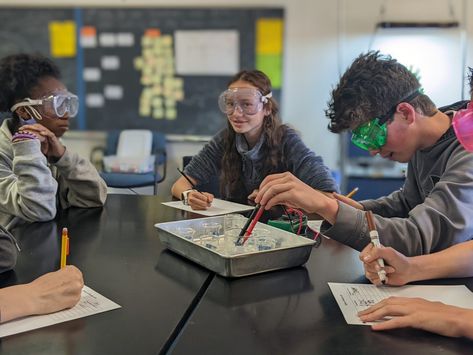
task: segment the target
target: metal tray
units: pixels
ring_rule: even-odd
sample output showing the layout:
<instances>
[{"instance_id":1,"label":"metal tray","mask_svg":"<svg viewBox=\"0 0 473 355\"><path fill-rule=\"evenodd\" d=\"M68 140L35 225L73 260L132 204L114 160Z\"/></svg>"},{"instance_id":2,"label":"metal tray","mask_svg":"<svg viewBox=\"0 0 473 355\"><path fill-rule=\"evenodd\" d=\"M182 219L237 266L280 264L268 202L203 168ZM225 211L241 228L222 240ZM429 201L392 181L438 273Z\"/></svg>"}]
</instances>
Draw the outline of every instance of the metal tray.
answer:
<instances>
[{"instance_id":1,"label":"metal tray","mask_svg":"<svg viewBox=\"0 0 473 355\"><path fill-rule=\"evenodd\" d=\"M302 265L308 260L315 241L259 222L255 225L254 234L247 241L243 247L235 246L234 239L235 232L241 230L246 220L242 215L229 215L169 222L155 224L159 237L165 247L225 277L239 277ZM215 224L220 225L220 229L213 234L209 232Z\"/></svg>"}]
</instances>

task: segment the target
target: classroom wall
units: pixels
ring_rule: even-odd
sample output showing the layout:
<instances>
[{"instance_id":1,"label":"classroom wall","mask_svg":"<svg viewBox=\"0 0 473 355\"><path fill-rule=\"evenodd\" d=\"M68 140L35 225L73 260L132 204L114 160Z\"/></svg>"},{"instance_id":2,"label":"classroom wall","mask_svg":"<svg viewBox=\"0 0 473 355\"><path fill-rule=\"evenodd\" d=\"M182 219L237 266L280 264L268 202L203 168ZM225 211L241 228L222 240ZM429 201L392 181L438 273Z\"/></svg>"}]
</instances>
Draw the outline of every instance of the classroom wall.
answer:
<instances>
[{"instance_id":1,"label":"classroom wall","mask_svg":"<svg viewBox=\"0 0 473 355\"><path fill-rule=\"evenodd\" d=\"M112 0L101 0L100 6L167 6L171 7L200 6L216 7L233 6L282 6L285 10L285 32L283 96L281 102L283 120L298 129L307 145L323 157L327 165L337 170L340 156L338 136L329 132L326 128L328 121L324 116L324 112L330 91L337 82L340 75L358 54L368 49L370 34L379 20L417 20L434 21L451 20L453 15L465 27L466 55L466 64L473 67L473 19L473 4L467 0L339 0L335 1L317 0L138 0L123 0L119 2ZM177 177L176 166L180 166L183 155L193 155L204 145L201 141L187 142L171 135L168 152L170 160L168 179L160 189L167 189ZM85 132L69 132L65 138L66 143L87 157L93 145L103 144L104 135L100 133L89 134ZM65 3L61 0L42 0L41 6L59 6ZM15 6L26 6L37 5L36 1L16 0ZM74 3L81 6L96 6L97 1L79 0ZM0 0L0 5L12 5L10 0Z\"/></svg>"}]
</instances>

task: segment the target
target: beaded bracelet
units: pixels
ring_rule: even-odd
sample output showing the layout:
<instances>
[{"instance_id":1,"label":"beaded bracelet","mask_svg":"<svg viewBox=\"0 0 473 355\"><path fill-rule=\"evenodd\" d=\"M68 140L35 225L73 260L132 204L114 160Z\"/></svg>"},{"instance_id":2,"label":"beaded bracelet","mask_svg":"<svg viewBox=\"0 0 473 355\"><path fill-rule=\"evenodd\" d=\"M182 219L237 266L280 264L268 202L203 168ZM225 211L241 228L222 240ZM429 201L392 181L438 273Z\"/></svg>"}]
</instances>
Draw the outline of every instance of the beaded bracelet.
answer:
<instances>
[{"instance_id":1,"label":"beaded bracelet","mask_svg":"<svg viewBox=\"0 0 473 355\"><path fill-rule=\"evenodd\" d=\"M12 142L14 142L31 139L37 139L37 137L35 134L28 132L22 132L20 133L18 132L14 134L12 138Z\"/></svg>"}]
</instances>

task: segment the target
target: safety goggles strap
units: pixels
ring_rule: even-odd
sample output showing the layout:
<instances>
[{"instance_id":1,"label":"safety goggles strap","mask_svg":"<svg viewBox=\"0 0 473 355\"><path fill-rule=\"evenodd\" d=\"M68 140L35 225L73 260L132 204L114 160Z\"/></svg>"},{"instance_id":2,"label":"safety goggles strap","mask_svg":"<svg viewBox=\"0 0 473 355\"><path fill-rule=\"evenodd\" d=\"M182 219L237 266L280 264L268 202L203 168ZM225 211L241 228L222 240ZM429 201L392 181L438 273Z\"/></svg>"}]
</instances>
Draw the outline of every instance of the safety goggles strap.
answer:
<instances>
[{"instance_id":1,"label":"safety goggles strap","mask_svg":"<svg viewBox=\"0 0 473 355\"><path fill-rule=\"evenodd\" d=\"M14 112L20 107L28 106L41 105L43 104L43 100L39 99L40 100L35 100L28 98L24 98L25 101L19 102L13 105L10 109L11 112Z\"/></svg>"},{"instance_id":2,"label":"safety goggles strap","mask_svg":"<svg viewBox=\"0 0 473 355\"><path fill-rule=\"evenodd\" d=\"M420 89L421 88L416 88L415 90L409 93L399 100L387 113L383 115L378 118L379 124L382 125L386 123L395 112L397 108L398 105L403 102L409 102L411 101L419 95L421 94Z\"/></svg>"},{"instance_id":3,"label":"safety goggles strap","mask_svg":"<svg viewBox=\"0 0 473 355\"><path fill-rule=\"evenodd\" d=\"M272 92L267 93L269 94L263 95L262 96L262 101L263 103L267 103L269 98L272 98Z\"/></svg>"}]
</instances>

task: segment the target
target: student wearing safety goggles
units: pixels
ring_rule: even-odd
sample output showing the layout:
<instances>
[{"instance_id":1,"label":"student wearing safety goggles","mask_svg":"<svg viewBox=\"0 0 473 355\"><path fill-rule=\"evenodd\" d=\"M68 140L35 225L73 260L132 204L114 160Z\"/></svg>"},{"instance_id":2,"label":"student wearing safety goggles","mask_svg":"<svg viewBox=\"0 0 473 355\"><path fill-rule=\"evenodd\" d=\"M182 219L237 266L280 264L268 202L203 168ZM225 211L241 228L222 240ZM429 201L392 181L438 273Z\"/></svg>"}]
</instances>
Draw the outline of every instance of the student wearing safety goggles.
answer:
<instances>
[{"instance_id":1,"label":"student wearing safety goggles","mask_svg":"<svg viewBox=\"0 0 473 355\"><path fill-rule=\"evenodd\" d=\"M242 203L254 199L259 185L266 175L278 172L289 171L310 186L326 193L336 191L337 187L328 168L323 163L322 158L316 155L306 147L296 132L280 121L277 104L272 96L270 79L260 71L241 71L232 78L227 89L219 96L218 103L221 110L227 117L228 126L218 133L191 161L185 168L185 173L194 185L199 185L207 182L211 176L220 176L221 198ZM211 204L214 196L209 193L196 191L188 180L181 176L172 187L173 196L180 198L194 209L199 210L208 208Z\"/></svg>"},{"instance_id":2,"label":"student wearing safety goggles","mask_svg":"<svg viewBox=\"0 0 473 355\"><path fill-rule=\"evenodd\" d=\"M365 248L359 256L364 264L366 277L375 284L381 284L378 275L379 266L377 261L380 257L389 265L384 268L387 273L387 284L399 286L416 281L439 278L446 278L473 277L473 241L468 241L453 246L437 253L412 257L406 257L390 247L383 247L375 248L370 245ZM447 336L473 338L473 310L453 306L418 298L393 297L382 301L358 314L363 321L377 321L389 316L389 320L382 322L377 322L371 327L375 330L387 330L397 328L409 327L421 329ZM472 139L473 133L473 68L469 68L470 92L472 97L467 109L459 110L453 118L453 125L458 138L466 150L473 151Z\"/></svg>"},{"instance_id":3,"label":"student wearing safety goggles","mask_svg":"<svg viewBox=\"0 0 473 355\"><path fill-rule=\"evenodd\" d=\"M90 162L67 149L58 139L69 129L69 119L78 113L78 97L69 92L61 81L59 69L52 61L42 56L22 54L8 56L0 60L0 111L5 112L10 111L12 117L3 121L0 130L0 202L0 224L7 226L16 216L28 221L44 221L53 219L56 215L57 201L63 209L72 206L81 207L93 207L102 206L106 198L106 185Z\"/></svg>"},{"instance_id":4,"label":"student wearing safety goggles","mask_svg":"<svg viewBox=\"0 0 473 355\"><path fill-rule=\"evenodd\" d=\"M269 208L276 204L283 203L300 208L309 213L316 213L323 216L322 233L360 251L370 243L369 232L365 216L366 209L373 212L381 243L386 246L390 246L406 255L426 254L444 249L454 244L471 239L473 234L473 154L464 149L456 137L452 125L453 109L463 108L467 102L460 102L446 109L437 109L428 96L422 93L418 79L405 67L390 57L382 56L376 51L359 56L341 78L337 87L333 90L327 113L330 120L329 129L337 133L346 130L352 130L352 141L359 146L370 151L372 155L379 154L384 158L408 163L407 175L403 188L377 200L354 201L334 193L335 199L330 199L289 174L271 175L263 181L255 201Z\"/></svg>"}]
</instances>

